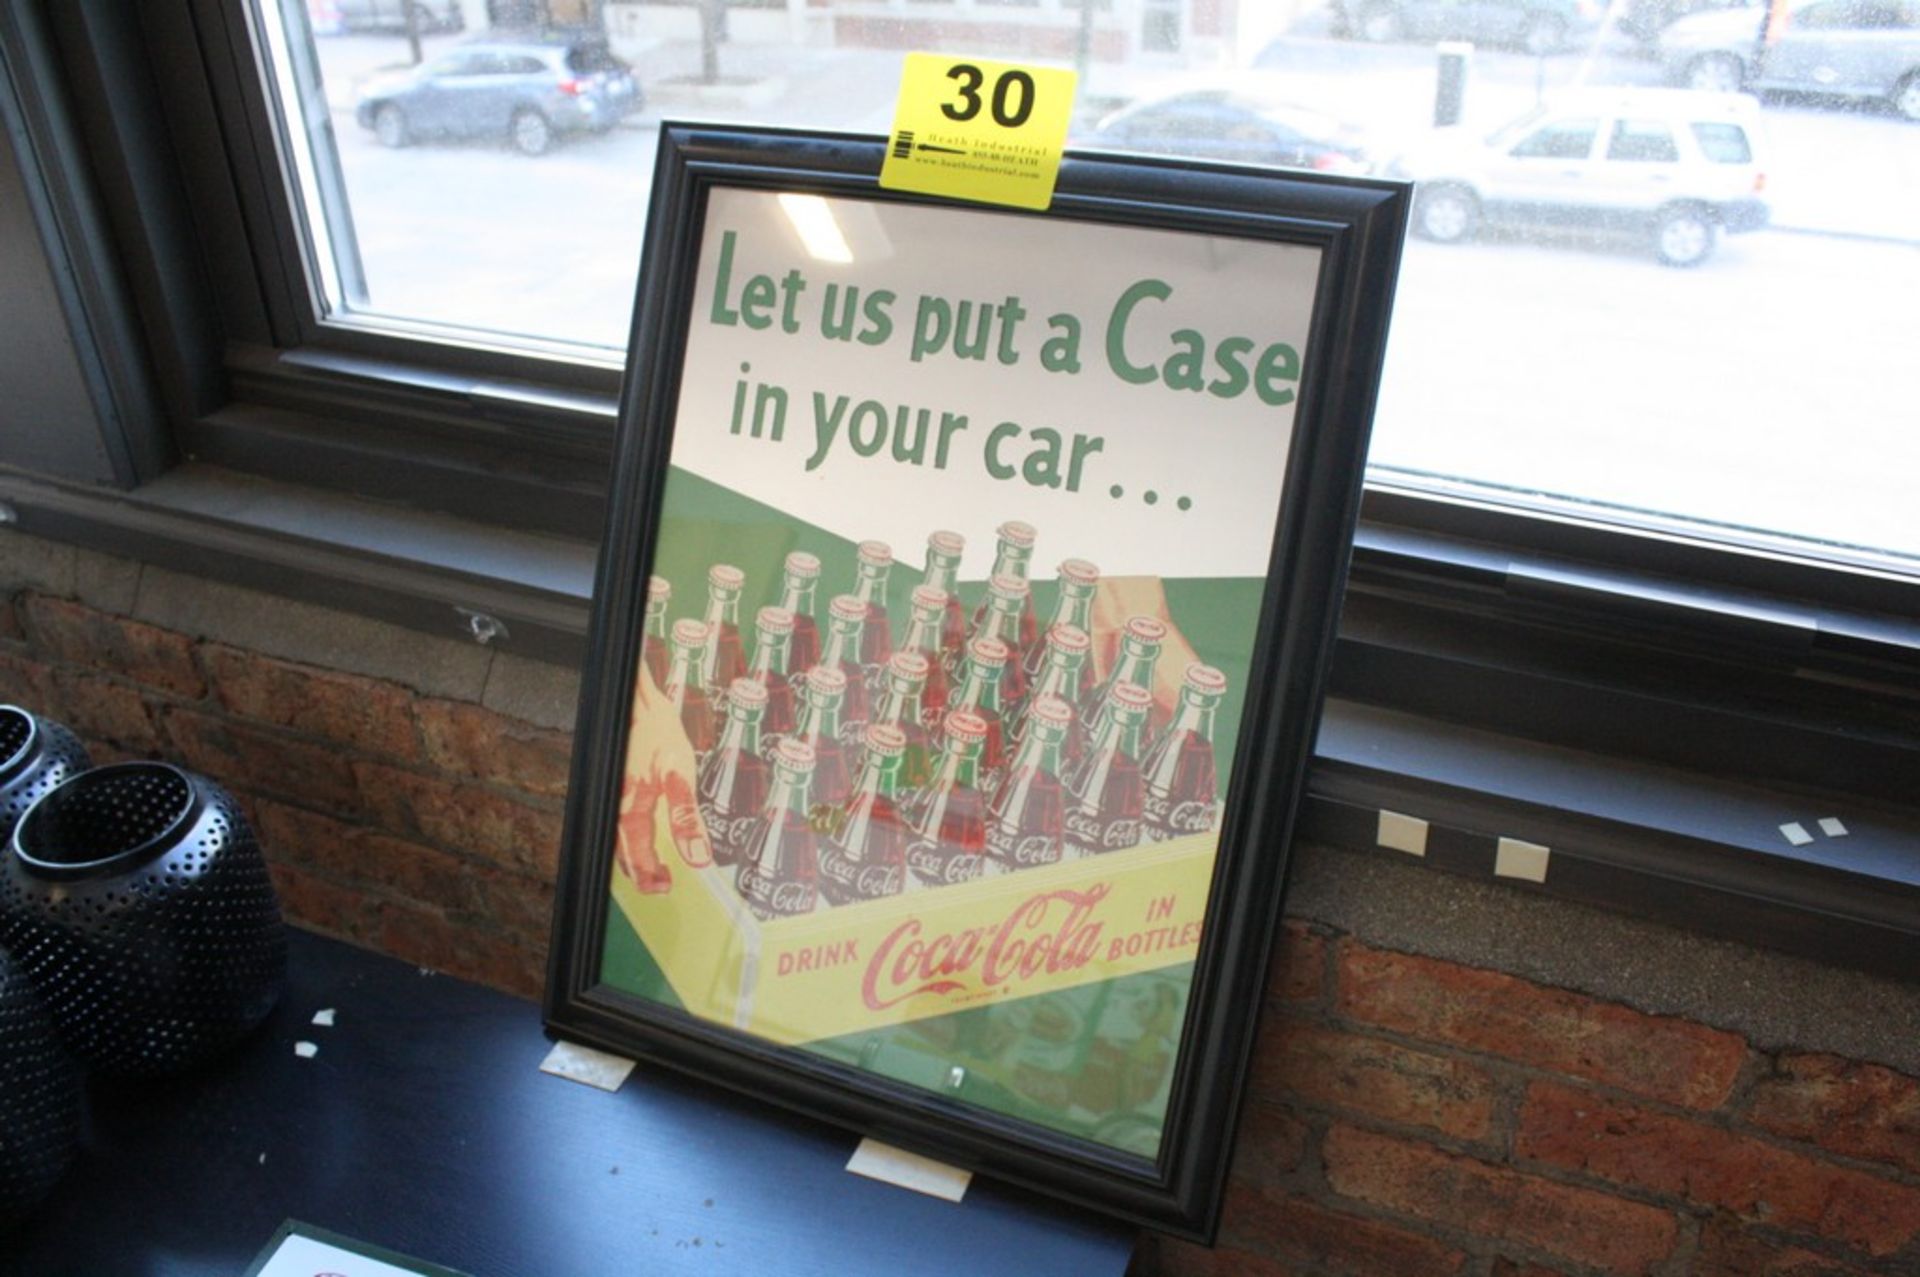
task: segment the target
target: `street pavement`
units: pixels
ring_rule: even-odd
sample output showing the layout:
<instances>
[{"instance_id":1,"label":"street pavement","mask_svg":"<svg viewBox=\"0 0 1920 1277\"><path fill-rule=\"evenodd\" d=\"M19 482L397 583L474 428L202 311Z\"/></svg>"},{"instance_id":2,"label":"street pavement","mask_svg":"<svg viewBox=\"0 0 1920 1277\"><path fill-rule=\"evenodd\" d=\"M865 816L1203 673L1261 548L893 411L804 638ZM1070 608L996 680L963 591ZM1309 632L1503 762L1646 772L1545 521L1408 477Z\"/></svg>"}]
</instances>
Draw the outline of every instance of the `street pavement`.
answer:
<instances>
[{"instance_id":1,"label":"street pavement","mask_svg":"<svg viewBox=\"0 0 1920 1277\"><path fill-rule=\"evenodd\" d=\"M1431 132L1437 54L1429 45L1369 45L1328 36L1323 11L1315 11L1261 58L1261 67L1192 69L1141 63L1092 65L1082 90L1076 133L1090 128L1107 107L1185 89L1245 84L1364 125L1377 153L1388 156L1412 148ZM1845 108L1805 100L1771 99L1766 103L1768 196L1776 229L1920 242L1920 218L1911 193L1920 189L1920 128L1872 106ZM776 84L779 92L770 102L747 102L723 89L706 95L683 83L700 68L698 43L663 40L622 44L650 101L648 110L627 123L645 129L666 118L765 123L883 133L890 127L901 54L887 50L730 44L722 48L722 71L728 79ZM1475 50L1469 74L1465 125L1485 132L1529 108L1541 93L1576 84L1654 86L1665 83L1658 63L1617 36L1595 55L1573 52L1541 58L1493 49ZM319 40L329 100L337 113L351 110L355 85L381 66L405 65L406 42L394 36L339 36ZM466 37L443 36L424 40L429 55Z\"/></svg>"}]
</instances>

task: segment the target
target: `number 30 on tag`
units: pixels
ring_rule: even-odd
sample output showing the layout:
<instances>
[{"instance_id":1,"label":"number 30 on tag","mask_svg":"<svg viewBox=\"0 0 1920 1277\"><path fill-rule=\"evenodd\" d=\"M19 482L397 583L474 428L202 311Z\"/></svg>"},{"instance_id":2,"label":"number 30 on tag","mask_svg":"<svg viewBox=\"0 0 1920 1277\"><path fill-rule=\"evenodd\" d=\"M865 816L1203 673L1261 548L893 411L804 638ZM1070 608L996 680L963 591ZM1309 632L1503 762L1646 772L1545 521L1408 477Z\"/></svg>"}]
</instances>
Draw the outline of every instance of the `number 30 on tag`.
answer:
<instances>
[{"instance_id":1,"label":"number 30 on tag","mask_svg":"<svg viewBox=\"0 0 1920 1277\"><path fill-rule=\"evenodd\" d=\"M883 187L1042 210L1050 204L1072 111L1076 77L1071 70L913 52L906 56L893 128L879 183Z\"/></svg>"}]
</instances>

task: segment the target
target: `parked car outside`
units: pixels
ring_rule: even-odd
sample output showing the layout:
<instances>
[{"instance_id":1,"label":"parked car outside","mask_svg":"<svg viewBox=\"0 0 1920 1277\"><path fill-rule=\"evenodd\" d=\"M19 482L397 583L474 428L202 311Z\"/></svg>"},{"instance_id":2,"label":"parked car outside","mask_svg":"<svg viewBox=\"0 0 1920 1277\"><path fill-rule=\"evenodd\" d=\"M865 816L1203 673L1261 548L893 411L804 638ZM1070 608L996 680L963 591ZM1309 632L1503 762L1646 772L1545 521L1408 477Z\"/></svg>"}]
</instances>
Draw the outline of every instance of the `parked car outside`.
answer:
<instances>
[{"instance_id":1,"label":"parked car outside","mask_svg":"<svg viewBox=\"0 0 1920 1277\"><path fill-rule=\"evenodd\" d=\"M1483 140L1459 128L1440 130L1429 147L1396 161L1389 172L1416 180L1413 226L1417 234L1441 243L1468 239L1482 223L1505 223L1557 229L1577 227L1642 238L1664 265L1694 267L1711 257L1721 233L1750 231L1765 226L1770 212L1764 200L1763 141L1758 102L1749 96L1664 89L1571 91L1518 117Z\"/></svg>"},{"instance_id":2,"label":"parked car outside","mask_svg":"<svg viewBox=\"0 0 1920 1277\"><path fill-rule=\"evenodd\" d=\"M316 35L357 31L405 32L407 28L406 0L308 0L309 17ZM423 33L457 32L465 29L465 16L459 0L413 0L418 13L419 30Z\"/></svg>"},{"instance_id":3,"label":"parked car outside","mask_svg":"<svg viewBox=\"0 0 1920 1277\"><path fill-rule=\"evenodd\" d=\"M1767 39L1768 10L1746 9L1697 15L1674 22L1661 35L1658 49L1669 74L1679 84L1718 91L1791 91L1885 101L1908 120L1920 120L1920 0L1790 0L1770 44Z\"/></svg>"},{"instance_id":4,"label":"parked car outside","mask_svg":"<svg viewBox=\"0 0 1920 1277\"><path fill-rule=\"evenodd\" d=\"M1697 13L1737 8L1751 8L1757 0L1624 0L1616 21L1617 28L1647 47L1655 47L1662 32L1674 22Z\"/></svg>"},{"instance_id":5,"label":"parked car outside","mask_svg":"<svg viewBox=\"0 0 1920 1277\"><path fill-rule=\"evenodd\" d=\"M1212 89L1183 92L1127 106L1109 115L1077 142L1092 146L1203 159L1286 166L1349 175L1367 174L1374 167L1358 131L1325 113L1245 89Z\"/></svg>"},{"instance_id":6,"label":"parked car outside","mask_svg":"<svg viewBox=\"0 0 1920 1277\"><path fill-rule=\"evenodd\" d=\"M1515 47L1534 54L1553 53L1591 38L1599 30L1607 9L1602 0L1333 0L1335 27L1340 33L1375 42L1462 40Z\"/></svg>"},{"instance_id":7,"label":"parked car outside","mask_svg":"<svg viewBox=\"0 0 1920 1277\"><path fill-rule=\"evenodd\" d=\"M355 118L385 145L395 147L430 138L503 137L525 155L545 154L559 134L610 130L621 118L642 108L643 97L629 65L611 53L604 41L573 39L506 41L487 40L466 43L414 67L382 74L360 86Z\"/></svg>"}]
</instances>

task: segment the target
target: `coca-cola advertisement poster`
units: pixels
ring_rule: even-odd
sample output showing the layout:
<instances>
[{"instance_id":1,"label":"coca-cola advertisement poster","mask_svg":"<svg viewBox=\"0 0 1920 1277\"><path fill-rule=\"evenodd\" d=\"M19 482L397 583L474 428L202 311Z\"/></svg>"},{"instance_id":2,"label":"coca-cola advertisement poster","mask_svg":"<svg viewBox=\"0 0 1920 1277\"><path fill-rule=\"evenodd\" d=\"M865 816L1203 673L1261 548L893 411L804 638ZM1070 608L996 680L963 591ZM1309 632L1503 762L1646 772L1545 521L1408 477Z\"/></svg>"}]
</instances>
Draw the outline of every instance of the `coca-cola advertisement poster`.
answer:
<instances>
[{"instance_id":1,"label":"coca-cola advertisement poster","mask_svg":"<svg viewBox=\"0 0 1920 1277\"><path fill-rule=\"evenodd\" d=\"M1340 453L1302 424L1328 397L1328 294L1327 234L1244 234L1233 219L1034 215L880 193L853 145L812 182L709 181L669 137L660 161L690 189L656 194L647 271L672 281L643 287L596 622L596 652L580 739L603 747L578 763L549 1018L565 1024L569 1003L638 1014L633 1035L683 1063L741 1045L740 1082L784 1059L799 1077L844 1080L855 1119L904 1095L932 1119L908 1140L942 1152L940 1114L989 1116L1039 1157L1072 1163L1068 1194L1099 1204L1102 1167L1176 1165L1169 1135L1231 1111L1238 1073L1195 1107L1196 1068L1217 1074L1254 1009L1206 1004L1265 957L1285 846L1254 846L1278 787L1295 787L1316 706L1287 695L1323 664L1327 610L1292 635L1277 632L1277 569L1337 587L1365 423L1347 423ZM1303 497L1303 468L1343 474L1350 490ZM1288 567L1314 519L1318 570ZM1190 1204L1155 1217L1167 1227L1200 1228ZM1396 217L1397 187L1363 192ZM1229 898L1236 876L1261 899Z\"/></svg>"}]
</instances>

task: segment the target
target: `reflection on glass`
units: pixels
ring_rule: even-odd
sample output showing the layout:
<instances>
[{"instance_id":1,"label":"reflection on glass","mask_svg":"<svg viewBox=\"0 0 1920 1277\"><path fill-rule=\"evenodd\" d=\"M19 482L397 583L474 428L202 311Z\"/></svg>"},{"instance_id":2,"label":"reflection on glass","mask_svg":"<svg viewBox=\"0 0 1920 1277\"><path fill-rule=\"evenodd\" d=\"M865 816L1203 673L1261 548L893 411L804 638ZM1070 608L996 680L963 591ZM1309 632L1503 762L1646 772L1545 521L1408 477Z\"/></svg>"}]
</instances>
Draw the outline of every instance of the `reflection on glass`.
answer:
<instances>
[{"instance_id":1,"label":"reflection on glass","mask_svg":"<svg viewBox=\"0 0 1920 1277\"><path fill-rule=\"evenodd\" d=\"M931 0L885 8L843 0L719 8L608 1L594 26L494 27L481 0L434 0L415 33L345 0L265 0L263 71L286 117L287 167L313 246L312 289L329 321L617 364L627 334L659 121L693 118L885 132L904 48L1080 64L1076 144L1228 162L1410 177L1420 183L1372 451L1373 477L1750 540L1913 568L1920 540L1904 489L1920 458L1910 425L1920 392L1913 309L1920 264L1910 192L1920 180L1920 77L1913 77L1920 13L1893 0L1796 0L1770 23L1767 10L1719 0L1525 0L1467 7L1420 0L1335 0L1331 7L1199 4L1198 0L1051 0L997 5ZM1461 125L1435 129L1441 41L1468 40Z\"/></svg>"}]
</instances>

